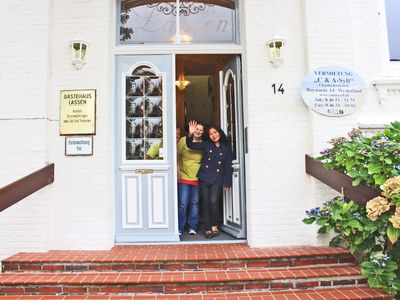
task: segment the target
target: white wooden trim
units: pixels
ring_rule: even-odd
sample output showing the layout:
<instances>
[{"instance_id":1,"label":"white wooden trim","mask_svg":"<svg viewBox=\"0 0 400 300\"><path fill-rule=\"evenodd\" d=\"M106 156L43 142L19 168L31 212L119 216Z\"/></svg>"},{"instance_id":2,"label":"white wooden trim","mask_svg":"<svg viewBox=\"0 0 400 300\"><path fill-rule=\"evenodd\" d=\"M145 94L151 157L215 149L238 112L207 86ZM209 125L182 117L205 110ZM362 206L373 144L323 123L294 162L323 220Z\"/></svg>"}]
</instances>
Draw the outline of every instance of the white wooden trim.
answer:
<instances>
[{"instance_id":1,"label":"white wooden trim","mask_svg":"<svg viewBox=\"0 0 400 300\"><path fill-rule=\"evenodd\" d=\"M162 54L240 54L243 52L243 48L241 45L231 44L230 45L224 44L182 44L178 46L174 44L169 45L161 44L155 45L123 45L114 47L114 55L139 55Z\"/></svg>"},{"instance_id":2,"label":"white wooden trim","mask_svg":"<svg viewBox=\"0 0 400 300\"><path fill-rule=\"evenodd\" d=\"M168 214L168 174L149 174L148 177L148 228L169 228L168 219L169 221ZM161 179L162 183L158 182L156 185L153 181Z\"/></svg>"},{"instance_id":3,"label":"white wooden trim","mask_svg":"<svg viewBox=\"0 0 400 300\"><path fill-rule=\"evenodd\" d=\"M134 174L127 174L125 172L122 176L122 228L143 228L142 211L143 204L142 201L142 188L141 190L142 183L141 176Z\"/></svg>"}]
</instances>

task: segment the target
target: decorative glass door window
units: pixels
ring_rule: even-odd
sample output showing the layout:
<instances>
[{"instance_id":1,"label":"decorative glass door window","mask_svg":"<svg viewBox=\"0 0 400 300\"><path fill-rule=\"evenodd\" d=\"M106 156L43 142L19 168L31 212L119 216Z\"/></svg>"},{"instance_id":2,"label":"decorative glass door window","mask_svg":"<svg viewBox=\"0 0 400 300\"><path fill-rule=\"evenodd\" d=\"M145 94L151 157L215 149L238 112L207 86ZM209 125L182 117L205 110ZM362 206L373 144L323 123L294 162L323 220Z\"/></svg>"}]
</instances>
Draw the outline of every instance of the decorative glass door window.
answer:
<instances>
[{"instance_id":1,"label":"decorative glass door window","mask_svg":"<svg viewBox=\"0 0 400 300\"><path fill-rule=\"evenodd\" d=\"M226 110L226 128L228 140L230 141L233 154L233 160L236 160L237 151L236 142L236 125L235 118L236 120L235 93L235 83L234 78L232 72L229 72L227 82L225 88Z\"/></svg>"},{"instance_id":2,"label":"decorative glass door window","mask_svg":"<svg viewBox=\"0 0 400 300\"><path fill-rule=\"evenodd\" d=\"M163 159L163 76L156 75L154 71L147 66L143 65L135 69L132 74L125 77L125 128L126 150L126 160Z\"/></svg>"},{"instance_id":3,"label":"decorative glass door window","mask_svg":"<svg viewBox=\"0 0 400 300\"><path fill-rule=\"evenodd\" d=\"M238 43L237 30L237 20L236 13L237 5L235 0L214 0L192 1L181 0L173 1L135 0L121 0L119 10L119 43L123 44L168 43Z\"/></svg>"}]
</instances>

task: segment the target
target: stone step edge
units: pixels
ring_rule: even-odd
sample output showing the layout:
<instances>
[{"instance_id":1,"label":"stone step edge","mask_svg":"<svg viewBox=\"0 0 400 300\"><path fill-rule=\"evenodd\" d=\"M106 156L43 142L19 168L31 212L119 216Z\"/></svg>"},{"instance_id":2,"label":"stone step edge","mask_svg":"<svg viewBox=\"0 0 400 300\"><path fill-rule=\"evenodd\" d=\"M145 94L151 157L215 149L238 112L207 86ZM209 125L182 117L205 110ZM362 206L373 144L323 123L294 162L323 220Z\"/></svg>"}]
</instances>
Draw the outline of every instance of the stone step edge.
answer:
<instances>
[{"instance_id":1,"label":"stone step edge","mask_svg":"<svg viewBox=\"0 0 400 300\"><path fill-rule=\"evenodd\" d=\"M1 263L22 262L51 262L55 261L72 262L82 262L86 261L97 262L115 261L119 262L132 261L144 263L155 262L167 262L203 261L238 260L278 259L298 258L342 256L352 257L351 253L346 249L335 247L323 247L320 249L317 247L308 247L296 249L290 248L283 251L280 247L282 253L273 248L249 248L244 250L230 251L196 253L174 252L167 253L159 252L148 252L143 258L143 254L131 250L121 251L100 251L58 250L53 250L46 252L21 252L3 259Z\"/></svg>"},{"instance_id":2,"label":"stone step edge","mask_svg":"<svg viewBox=\"0 0 400 300\"><path fill-rule=\"evenodd\" d=\"M225 260L183 261L163 261L145 262L123 261L87 261L77 262L59 261L61 262L51 261L3 261L2 266L2 272L24 272L29 271L62 272L85 271L113 271L136 270L154 270L158 271L173 270L190 270L213 269L232 269L258 267L268 268L275 267L291 267L313 265L321 265L344 264L354 263L354 256L342 254L343 255L312 256L308 256L281 258L269 258Z\"/></svg>"},{"instance_id":3,"label":"stone step edge","mask_svg":"<svg viewBox=\"0 0 400 300\"><path fill-rule=\"evenodd\" d=\"M291 290L269 291L259 292L261 291L245 292L233 292L228 294L224 293L201 294L195 293L186 295L184 294L170 294L166 295L158 294L151 294L119 295L68 295L53 295L49 296L35 295L28 295L0 296L0 300L51 300L125 300L135 300L139 299L156 300L168 299L193 300L205 300L228 299L232 300L249 299L259 299L274 300L281 299L286 296L291 298L295 297L303 299L307 296L307 299L325 299L350 300L395 299L392 295L386 294L379 290L369 288L368 286L359 286L357 287L325 288L323 289Z\"/></svg>"},{"instance_id":4,"label":"stone step edge","mask_svg":"<svg viewBox=\"0 0 400 300\"><path fill-rule=\"evenodd\" d=\"M133 272L90 272L68 273L40 273L6 273L0 274L0 284L29 283L29 280L34 280L38 282L45 282L51 284L56 284L61 280L66 280L80 283L84 282L119 283L117 282L130 283L170 282L174 282L207 281L224 281L268 279L268 278L277 279L311 278L320 277L333 277L353 275L361 275L360 267L356 265L335 265L333 266L321 266L297 267L287 268L283 267L266 269L262 268L257 268L233 270L210 270L188 271L177 271L155 272L151 271Z\"/></svg>"},{"instance_id":5,"label":"stone step edge","mask_svg":"<svg viewBox=\"0 0 400 300\"><path fill-rule=\"evenodd\" d=\"M294 280L247 281L229 282L186 283L176 283L122 284L78 284L74 285L69 283L52 285L42 284L14 285L0 285L0 295L19 295L17 294L32 295L42 294L45 295L70 295L85 294L130 295L139 293L162 294L180 294L227 292L256 291L291 290L313 289L316 290L335 287L362 286L366 284L366 279L361 277L350 276L345 278L341 277L335 279L331 277L329 278L316 278L313 280L304 280L300 279Z\"/></svg>"}]
</instances>

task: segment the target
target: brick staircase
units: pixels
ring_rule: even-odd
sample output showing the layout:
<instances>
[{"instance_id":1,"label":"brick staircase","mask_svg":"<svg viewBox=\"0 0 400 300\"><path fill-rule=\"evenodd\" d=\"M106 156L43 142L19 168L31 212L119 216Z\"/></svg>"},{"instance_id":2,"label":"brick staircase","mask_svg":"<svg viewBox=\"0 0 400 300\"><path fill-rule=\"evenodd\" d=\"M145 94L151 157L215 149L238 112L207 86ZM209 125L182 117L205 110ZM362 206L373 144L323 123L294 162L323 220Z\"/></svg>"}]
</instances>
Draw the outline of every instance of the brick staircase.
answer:
<instances>
[{"instance_id":1,"label":"brick staircase","mask_svg":"<svg viewBox=\"0 0 400 300\"><path fill-rule=\"evenodd\" d=\"M193 245L118 246L108 251L51 251L44 253L20 253L3 260L0 278L0 300L10 299L135 299L277 299L395 299L381 291L368 288L352 256L344 249L325 247L303 247L251 248L245 244L191 244Z\"/></svg>"}]
</instances>

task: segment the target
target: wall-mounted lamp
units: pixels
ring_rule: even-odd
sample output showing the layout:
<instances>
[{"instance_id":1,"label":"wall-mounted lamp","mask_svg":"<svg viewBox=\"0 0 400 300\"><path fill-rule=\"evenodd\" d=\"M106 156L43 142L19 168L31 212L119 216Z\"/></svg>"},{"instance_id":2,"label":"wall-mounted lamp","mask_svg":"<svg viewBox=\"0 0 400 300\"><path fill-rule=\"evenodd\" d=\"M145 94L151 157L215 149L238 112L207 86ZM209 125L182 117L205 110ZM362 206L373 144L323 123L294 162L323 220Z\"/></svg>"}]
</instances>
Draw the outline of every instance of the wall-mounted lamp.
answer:
<instances>
[{"instance_id":1,"label":"wall-mounted lamp","mask_svg":"<svg viewBox=\"0 0 400 300\"><path fill-rule=\"evenodd\" d=\"M272 39L267 42L267 46L269 51L270 62L276 67L278 67L284 62L283 49L285 44L285 40L279 37L275 36Z\"/></svg>"},{"instance_id":2,"label":"wall-mounted lamp","mask_svg":"<svg viewBox=\"0 0 400 300\"><path fill-rule=\"evenodd\" d=\"M72 63L77 69L81 69L82 67L86 62L86 57L88 44L85 41L76 39L76 40L71 41L72 59Z\"/></svg>"},{"instance_id":3,"label":"wall-mounted lamp","mask_svg":"<svg viewBox=\"0 0 400 300\"><path fill-rule=\"evenodd\" d=\"M181 72L178 77L178 80L176 80L176 86L177 86L179 90L183 91L190 83L190 81L186 80L184 76L184 74L185 73Z\"/></svg>"}]
</instances>

